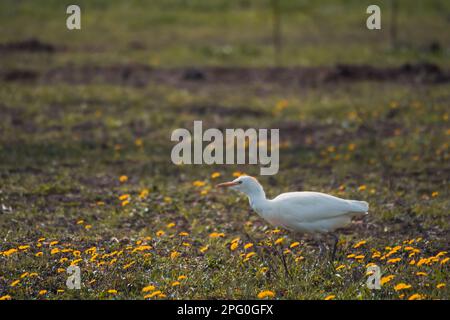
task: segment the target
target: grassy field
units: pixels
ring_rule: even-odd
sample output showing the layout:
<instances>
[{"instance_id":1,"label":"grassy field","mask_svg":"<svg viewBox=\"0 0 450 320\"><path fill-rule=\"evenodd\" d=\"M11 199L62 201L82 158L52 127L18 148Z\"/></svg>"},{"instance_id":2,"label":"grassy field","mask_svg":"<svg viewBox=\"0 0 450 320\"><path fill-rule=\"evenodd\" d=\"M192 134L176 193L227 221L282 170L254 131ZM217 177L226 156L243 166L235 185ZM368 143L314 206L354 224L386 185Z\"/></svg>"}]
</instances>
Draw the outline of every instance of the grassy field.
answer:
<instances>
[{"instance_id":1,"label":"grassy field","mask_svg":"<svg viewBox=\"0 0 450 320\"><path fill-rule=\"evenodd\" d=\"M65 28L65 7L51 0L44 6L34 1L1 1L0 9L0 177L0 299L257 299L263 297L278 299L449 299L449 136L450 84L448 80L449 54L449 2L400 1L400 48L390 50L387 31L371 34L364 28L365 1L326 1L320 7L309 1L283 2L285 47L280 72L299 74L292 66L330 67L324 70L313 69L314 81L307 77L280 79L270 74L273 60L268 2L252 1L124 1L113 7L109 1L79 1L83 11L82 31L69 32ZM241 172L258 176L260 166L202 165L175 166L170 160L172 130L180 127L192 130L193 120L202 120L205 128L280 128L280 172L274 176L258 177L270 197L292 190L312 190L370 202L370 215L342 231L335 261L318 260L318 246L308 237L273 228L252 212L244 196L213 188L216 183L230 180ZM369 64L378 68L423 63L417 72L399 69L402 76L382 78L344 76L336 80L334 64ZM382 290L368 290L366 269L369 264L381 266ZM67 289L67 266L78 265L81 270L82 290ZM17 49L17 43L32 38L40 40L32 49ZM230 70L232 82L220 76L222 70ZM437 51L427 50L432 41L443 47ZM199 80L187 76L199 72ZM242 68L214 69L210 66Z\"/></svg>"}]
</instances>

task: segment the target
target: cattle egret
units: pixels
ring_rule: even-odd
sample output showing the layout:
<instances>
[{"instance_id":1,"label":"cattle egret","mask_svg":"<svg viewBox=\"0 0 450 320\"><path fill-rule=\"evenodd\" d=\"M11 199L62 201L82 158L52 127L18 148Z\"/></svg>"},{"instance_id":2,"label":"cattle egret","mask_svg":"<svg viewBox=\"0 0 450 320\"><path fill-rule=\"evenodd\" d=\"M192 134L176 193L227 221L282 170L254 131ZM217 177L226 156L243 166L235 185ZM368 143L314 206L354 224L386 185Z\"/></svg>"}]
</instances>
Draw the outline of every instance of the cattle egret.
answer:
<instances>
[{"instance_id":1,"label":"cattle egret","mask_svg":"<svg viewBox=\"0 0 450 320\"><path fill-rule=\"evenodd\" d=\"M276 227L282 227L294 232L312 234L316 237L321 234L331 233L337 229L345 226L350 223L352 218L367 215L369 207L367 202L363 201L343 199L319 192L290 192L281 194L273 199L266 199L265 193L260 183L254 178L249 176L243 175L232 181L219 184L217 187L228 187L234 190L239 191L247 195L251 208L259 214L264 219ZM335 240L332 256L333 260L335 253L338 240L337 236L332 234ZM320 243L320 252L322 252L322 246Z\"/></svg>"}]
</instances>

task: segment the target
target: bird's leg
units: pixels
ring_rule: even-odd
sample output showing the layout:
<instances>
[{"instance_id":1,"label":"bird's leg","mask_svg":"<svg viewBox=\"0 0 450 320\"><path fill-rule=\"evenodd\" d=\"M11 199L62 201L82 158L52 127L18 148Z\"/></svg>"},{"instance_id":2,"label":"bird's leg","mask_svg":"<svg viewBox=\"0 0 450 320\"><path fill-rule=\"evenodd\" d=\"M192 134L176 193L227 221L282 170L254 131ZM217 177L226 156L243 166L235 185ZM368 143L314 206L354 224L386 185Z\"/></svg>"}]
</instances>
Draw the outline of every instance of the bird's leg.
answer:
<instances>
[{"instance_id":1,"label":"bird's leg","mask_svg":"<svg viewBox=\"0 0 450 320\"><path fill-rule=\"evenodd\" d=\"M323 242L320 238L319 236L315 236L314 238L317 245L319 249L318 258L315 264L316 266L320 263L318 262L323 259L324 253L326 249L325 248Z\"/></svg>"},{"instance_id":2,"label":"bird's leg","mask_svg":"<svg viewBox=\"0 0 450 320\"><path fill-rule=\"evenodd\" d=\"M339 243L339 238L336 234L332 233L331 236L333 237L334 241L334 243L332 253L330 259L331 264L334 261L337 249L338 241Z\"/></svg>"},{"instance_id":3,"label":"bird's leg","mask_svg":"<svg viewBox=\"0 0 450 320\"><path fill-rule=\"evenodd\" d=\"M281 249L279 252L277 248L276 251L277 251L279 255L285 271L286 275L290 278L291 278L291 276L289 272L285 257L283 252L282 251Z\"/></svg>"}]
</instances>

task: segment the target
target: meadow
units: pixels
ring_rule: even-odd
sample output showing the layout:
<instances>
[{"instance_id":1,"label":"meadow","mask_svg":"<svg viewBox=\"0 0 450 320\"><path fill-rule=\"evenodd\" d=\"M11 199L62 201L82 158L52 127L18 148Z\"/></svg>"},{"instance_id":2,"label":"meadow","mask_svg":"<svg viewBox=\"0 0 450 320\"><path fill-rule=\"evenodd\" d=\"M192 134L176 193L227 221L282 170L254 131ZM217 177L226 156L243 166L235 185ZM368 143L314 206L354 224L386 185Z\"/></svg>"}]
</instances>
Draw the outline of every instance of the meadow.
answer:
<instances>
[{"instance_id":1,"label":"meadow","mask_svg":"<svg viewBox=\"0 0 450 320\"><path fill-rule=\"evenodd\" d=\"M275 67L271 36L269 1L122 1L113 6L109 1L79 1L82 11L82 31L65 30L65 7L58 1L47 1L45 6L32 1L3 1L0 5L0 254L0 299L449 299L449 148L450 60L449 5L447 1L399 1L399 47L391 48L386 30L370 34L365 28L365 1L325 1L319 5L308 1L282 1L284 45L280 65ZM246 198L236 193L217 189L213 186L244 173L259 177L269 197L293 190L321 191L345 198L369 201L369 215L341 231L335 260L318 259L318 246L310 237L273 228L251 211ZM171 132L178 127L192 129L194 120L202 120L205 128L280 128L280 172L273 176L258 176L259 165L174 165L171 160ZM367 289L367 267L376 264L382 269L381 290ZM80 266L82 287L79 291L66 288L68 266Z\"/></svg>"}]
</instances>

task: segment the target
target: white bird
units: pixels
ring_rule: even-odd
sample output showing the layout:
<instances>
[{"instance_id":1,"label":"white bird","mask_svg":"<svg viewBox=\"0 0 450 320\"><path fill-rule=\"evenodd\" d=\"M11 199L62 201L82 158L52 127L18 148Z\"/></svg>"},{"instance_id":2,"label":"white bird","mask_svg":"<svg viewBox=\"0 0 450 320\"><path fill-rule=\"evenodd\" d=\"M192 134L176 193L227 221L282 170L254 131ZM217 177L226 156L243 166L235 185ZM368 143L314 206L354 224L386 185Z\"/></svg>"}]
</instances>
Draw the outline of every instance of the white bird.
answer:
<instances>
[{"instance_id":1,"label":"white bird","mask_svg":"<svg viewBox=\"0 0 450 320\"><path fill-rule=\"evenodd\" d=\"M221 183L216 187L229 187L234 190L239 191L247 195L252 209L257 212L260 216L271 224L276 227L282 227L294 232L314 234L315 236L332 232L349 224L352 218L366 215L370 205L364 201L342 199L334 196L318 192L290 192L281 194L273 199L267 199L262 186L254 177L243 175L230 182ZM338 238L332 234L335 240L332 256L334 259ZM322 245L319 250L322 252Z\"/></svg>"}]
</instances>

